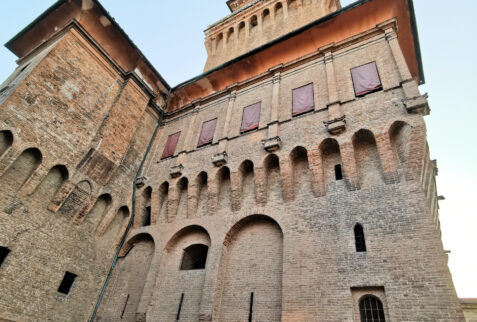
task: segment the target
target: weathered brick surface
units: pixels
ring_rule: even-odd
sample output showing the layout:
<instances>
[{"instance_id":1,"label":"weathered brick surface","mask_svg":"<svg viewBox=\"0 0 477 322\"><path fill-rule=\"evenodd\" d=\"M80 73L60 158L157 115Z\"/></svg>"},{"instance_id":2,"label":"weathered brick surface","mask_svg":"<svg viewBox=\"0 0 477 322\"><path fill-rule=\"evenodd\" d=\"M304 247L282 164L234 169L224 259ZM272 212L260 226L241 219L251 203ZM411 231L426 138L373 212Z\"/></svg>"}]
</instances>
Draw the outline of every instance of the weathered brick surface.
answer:
<instances>
[{"instance_id":1,"label":"weathered brick surface","mask_svg":"<svg viewBox=\"0 0 477 322\"><path fill-rule=\"evenodd\" d=\"M216 96L196 101L191 108L166 116L153 142L143 172L146 184L137 190L134 222L98 312L97 321L175 321L182 293L181 321L247 321L252 291L254 321L358 321L357 304L363 294L374 294L383 300L387 321L463 321L463 315L455 293L440 237L435 177L437 168L429 158L424 120L420 114L409 114L402 100L419 91L414 81L402 81L408 73L390 31L378 29L328 48L292 63L286 62L252 80L237 84ZM149 97L135 79L121 74L79 31L72 29L33 57L28 67L10 78L11 86L0 98L0 244L12 250L0 270L0 319L23 321L87 321L130 217L133 179L158 120L148 103ZM376 61L384 89L356 99L349 69L372 61ZM313 82L315 109L307 114L292 117L292 89ZM208 247L205 269L180 270L185 248L198 243ZM304 23L307 6L317 6L324 1L289 1L276 18ZM260 127L250 132L239 133L244 107L261 101ZM202 123L217 117L217 127L212 144L197 148ZM64 297L56 291L66 270L79 275L69 295ZM332 136L322 122L345 114L346 129ZM182 132L174 156L160 159L169 134ZM353 230L357 222L363 226L368 250L357 254ZM265 152L262 141L279 135L281 146L277 151ZM212 155L227 151L227 163L218 167L211 163ZM267 31L266 19L256 27L271 37L284 30ZM344 179L336 180L335 165L342 165ZM182 166L180 177L171 178L170 168ZM144 225L149 206L152 226Z\"/></svg>"}]
</instances>

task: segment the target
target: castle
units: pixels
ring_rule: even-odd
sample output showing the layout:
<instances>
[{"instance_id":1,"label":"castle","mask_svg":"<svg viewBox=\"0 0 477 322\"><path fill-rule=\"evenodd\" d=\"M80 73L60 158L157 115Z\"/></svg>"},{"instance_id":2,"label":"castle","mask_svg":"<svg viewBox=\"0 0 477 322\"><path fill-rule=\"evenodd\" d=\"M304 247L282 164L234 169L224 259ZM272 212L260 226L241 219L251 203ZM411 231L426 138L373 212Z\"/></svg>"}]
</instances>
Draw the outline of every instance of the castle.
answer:
<instances>
[{"instance_id":1,"label":"castle","mask_svg":"<svg viewBox=\"0 0 477 322\"><path fill-rule=\"evenodd\" d=\"M342 8L338 0L227 0L231 14L205 30L205 44L208 55L203 74L172 88L97 0L60 0L5 45L18 57L18 68L0 87L0 321L275 321L300 322L465 321L452 281L440 235L436 186L437 164L429 158L424 118L430 111L426 97L418 89L424 78L412 0L361 0Z\"/></svg>"}]
</instances>

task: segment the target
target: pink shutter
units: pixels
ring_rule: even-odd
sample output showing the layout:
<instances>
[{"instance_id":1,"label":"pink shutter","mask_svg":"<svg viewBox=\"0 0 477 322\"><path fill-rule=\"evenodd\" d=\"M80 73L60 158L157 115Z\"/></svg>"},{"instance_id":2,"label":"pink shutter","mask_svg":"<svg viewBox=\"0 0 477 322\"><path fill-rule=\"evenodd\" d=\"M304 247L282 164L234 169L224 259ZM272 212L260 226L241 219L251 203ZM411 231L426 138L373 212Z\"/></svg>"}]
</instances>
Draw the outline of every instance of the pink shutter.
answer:
<instances>
[{"instance_id":1,"label":"pink shutter","mask_svg":"<svg viewBox=\"0 0 477 322\"><path fill-rule=\"evenodd\" d=\"M379 76L376 64L374 61L365 65L360 66L352 69L351 72L356 96L362 96L366 94L377 90L382 88L381 82Z\"/></svg>"},{"instance_id":2,"label":"pink shutter","mask_svg":"<svg viewBox=\"0 0 477 322\"><path fill-rule=\"evenodd\" d=\"M243 132L251 130L258 128L259 124L261 107L261 102L248 106L244 108L242 121L241 130L239 131Z\"/></svg>"},{"instance_id":3,"label":"pink shutter","mask_svg":"<svg viewBox=\"0 0 477 322\"><path fill-rule=\"evenodd\" d=\"M216 125L217 119L213 119L206 122L204 122L202 128L198 144L199 147L208 144L212 142L214 136Z\"/></svg>"},{"instance_id":4,"label":"pink shutter","mask_svg":"<svg viewBox=\"0 0 477 322\"><path fill-rule=\"evenodd\" d=\"M293 90L292 95L293 96L292 103L293 107L292 108L292 115L296 115L304 113L314 109L314 100L313 83L309 84Z\"/></svg>"},{"instance_id":5,"label":"pink shutter","mask_svg":"<svg viewBox=\"0 0 477 322\"><path fill-rule=\"evenodd\" d=\"M177 133L170 135L169 136L163 153L161 159L162 159L173 156L175 152L176 148L180 135L181 132L177 132Z\"/></svg>"}]
</instances>

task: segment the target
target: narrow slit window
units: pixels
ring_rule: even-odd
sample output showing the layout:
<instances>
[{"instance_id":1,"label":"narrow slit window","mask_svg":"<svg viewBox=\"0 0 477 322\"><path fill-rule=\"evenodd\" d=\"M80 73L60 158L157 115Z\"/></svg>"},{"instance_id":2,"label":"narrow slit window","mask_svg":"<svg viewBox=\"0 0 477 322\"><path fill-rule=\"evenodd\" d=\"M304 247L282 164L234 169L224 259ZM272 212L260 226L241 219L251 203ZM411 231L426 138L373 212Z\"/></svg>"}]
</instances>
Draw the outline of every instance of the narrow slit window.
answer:
<instances>
[{"instance_id":1,"label":"narrow slit window","mask_svg":"<svg viewBox=\"0 0 477 322\"><path fill-rule=\"evenodd\" d=\"M143 226L150 226L151 224L151 206L147 206L146 208L145 206L145 210L144 221Z\"/></svg>"},{"instance_id":2,"label":"narrow slit window","mask_svg":"<svg viewBox=\"0 0 477 322\"><path fill-rule=\"evenodd\" d=\"M313 82L304 86L297 88L292 91L292 112L293 116L295 116L314 110L314 97Z\"/></svg>"},{"instance_id":3,"label":"narrow slit window","mask_svg":"<svg viewBox=\"0 0 477 322\"><path fill-rule=\"evenodd\" d=\"M242 123L240 131L241 133L253 130L258 128L259 126L260 115L261 107L261 102L245 107L243 111Z\"/></svg>"},{"instance_id":4,"label":"narrow slit window","mask_svg":"<svg viewBox=\"0 0 477 322\"><path fill-rule=\"evenodd\" d=\"M360 97L370 93L375 92L382 89L382 85L377 68L376 62L372 62L367 64L360 66L351 69L351 74L353 82L356 97Z\"/></svg>"},{"instance_id":5,"label":"narrow slit window","mask_svg":"<svg viewBox=\"0 0 477 322\"><path fill-rule=\"evenodd\" d=\"M340 164L336 164L338 165L335 165L335 178L338 182L338 180L342 180L343 178L342 166Z\"/></svg>"},{"instance_id":6,"label":"narrow slit window","mask_svg":"<svg viewBox=\"0 0 477 322\"><path fill-rule=\"evenodd\" d=\"M217 119L216 118L203 123L201 133L199 138L198 147L204 146L212 143L216 127Z\"/></svg>"},{"instance_id":7,"label":"narrow slit window","mask_svg":"<svg viewBox=\"0 0 477 322\"><path fill-rule=\"evenodd\" d=\"M375 296L371 295L366 295L361 299L359 303L360 317L361 322L385 322L385 316L384 312L383 305L380 299Z\"/></svg>"},{"instance_id":8,"label":"narrow slit window","mask_svg":"<svg viewBox=\"0 0 477 322\"><path fill-rule=\"evenodd\" d=\"M180 270L193 270L204 269L206 264L207 257L208 251L208 246L200 244L197 244L187 247L184 251L181 265Z\"/></svg>"},{"instance_id":9,"label":"narrow slit window","mask_svg":"<svg viewBox=\"0 0 477 322\"><path fill-rule=\"evenodd\" d=\"M77 275L67 271L65 274L63 279L58 289L58 292L63 294L68 295L69 294L74 283L77 277Z\"/></svg>"},{"instance_id":10,"label":"narrow slit window","mask_svg":"<svg viewBox=\"0 0 477 322\"><path fill-rule=\"evenodd\" d=\"M165 147L163 153L161 157L161 159L164 159L173 156L175 152L180 135L181 132L177 132L177 133L170 135L169 136Z\"/></svg>"},{"instance_id":11,"label":"narrow slit window","mask_svg":"<svg viewBox=\"0 0 477 322\"><path fill-rule=\"evenodd\" d=\"M354 229L355 238L356 250L358 252L366 252L366 248L365 237L363 227L359 224L357 224Z\"/></svg>"},{"instance_id":12,"label":"narrow slit window","mask_svg":"<svg viewBox=\"0 0 477 322\"><path fill-rule=\"evenodd\" d=\"M9 254L10 253L10 249L3 247L0 246L0 268Z\"/></svg>"}]
</instances>

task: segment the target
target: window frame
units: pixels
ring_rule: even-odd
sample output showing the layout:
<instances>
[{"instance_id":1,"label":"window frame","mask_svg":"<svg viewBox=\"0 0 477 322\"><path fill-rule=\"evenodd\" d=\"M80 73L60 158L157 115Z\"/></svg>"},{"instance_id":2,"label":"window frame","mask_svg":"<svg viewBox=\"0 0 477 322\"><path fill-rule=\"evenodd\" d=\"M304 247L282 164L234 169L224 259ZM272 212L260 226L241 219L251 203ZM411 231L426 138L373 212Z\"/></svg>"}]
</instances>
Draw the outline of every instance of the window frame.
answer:
<instances>
[{"instance_id":1,"label":"window frame","mask_svg":"<svg viewBox=\"0 0 477 322\"><path fill-rule=\"evenodd\" d=\"M360 322L386 322L386 312L383 301L377 296L373 294L364 294L358 301L358 306L359 316ZM364 303L363 305L364 301L370 299L374 299L376 304L377 304L377 308L373 308L371 304L370 312L377 311L378 313L378 320L375 320L374 316L371 316L371 319L368 319L366 312L364 318L364 320L362 313L367 311ZM364 308L365 309L362 309L362 305Z\"/></svg>"}]
</instances>

